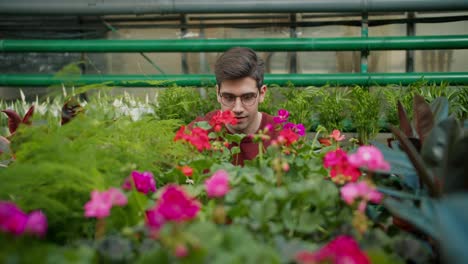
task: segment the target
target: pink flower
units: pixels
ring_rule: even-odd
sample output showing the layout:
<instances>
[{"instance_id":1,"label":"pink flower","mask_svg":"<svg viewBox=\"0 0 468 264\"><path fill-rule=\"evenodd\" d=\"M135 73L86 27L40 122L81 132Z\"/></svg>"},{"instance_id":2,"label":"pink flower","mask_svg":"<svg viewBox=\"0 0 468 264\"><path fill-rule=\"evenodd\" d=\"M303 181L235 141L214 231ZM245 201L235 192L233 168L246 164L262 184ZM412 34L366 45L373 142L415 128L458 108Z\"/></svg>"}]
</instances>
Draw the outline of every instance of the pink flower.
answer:
<instances>
[{"instance_id":1,"label":"pink flower","mask_svg":"<svg viewBox=\"0 0 468 264\"><path fill-rule=\"evenodd\" d=\"M132 171L131 175L126 179L122 187L123 189L127 190L131 190L132 188L132 182L133 182L137 191L146 194L151 191L152 192L156 192L156 182L155 182L153 174L150 172L144 171L146 172L141 173L137 171Z\"/></svg>"},{"instance_id":2,"label":"pink flower","mask_svg":"<svg viewBox=\"0 0 468 264\"><path fill-rule=\"evenodd\" d=\"M183 258L187 256L188 255L188 251L187 247L183 244L179 244L175 247L175 251L174 253L177 258Z\"/></svg>"},{"instance_id":3,"label":"pink flower","mask_svg":"<svg viewBox=\"0 0 468 264\"><path fill-rule=\"evenodd\" d=\"M329 137L334 139L336 141L341 141L345 139L345 135L342 135L340 131L336 129L334 130L333 130L331 134L330 133Z\"/></svg>"},{"instance_id":4,"label":"pink flower","mask_svg":"<svg viewBox=\"0 0 468 264\"><path fill-rule=\"evenodd\" d=\"M91 200L86 203L84 207L85 211L85 216L89 218L93 217L100 218L104 218L110 215L110 211L113 205L123 206L127 204L127 199L123 193L119 190L115 188L111 188L107 191L100 192L96 190L91 192Z\"/></svg>"},{"instance_id":5,"label":"pink flower","mask_svg":"<svg viewBox=\"0 0 468 264\"><path fill-rule=\"evenodd\" d=\"M390 167L389 163L385 161L383 156L379 149L373 146L362 146L358 148L357 152L349 156L349 162L357 167L362 167L372 171L380 170L381 171L389 171Z\"/></svg>"},{"instance_id":6,"label":"pink flower","mask_svg":"<svg viewBox=\"0 0 468 264\"><path fill-rule=\"evenodd\" d=\"M219 170L213 174L210 178L205 181L205 188L209 197L213 198L214 197L223 197L229 190L229 177L228 173L224 170Z\"/></svg>"},{"instance_id":7,"label":"pink flower","mask_svg":"<svg viewBox=\"0 0 468 264\"><path fill-rule=\"evenodd\" d=\"M34 211L29 214L25 227L25 232L27 232L31 234L36 235L40 237L44 237L46 233L47 229L47 219L45 215L40 211Z\"/></svg>"},{"instance_id":8,"label":"pink flower","mask_svg":"<svg viewBox=\"0 0 468 264\"><path fill-rule=\"evenodd\" d=\"M174 185L167 185L163 190L161 196L154 207L146 212L147 219L147 224L151 227L157 228L163 225L167 221L181 222L190 220L196 217L197 214L200 209L200 203L188 195L180 186Z\"/></svg>"},{"instance_id":9,"label":"pink flower","mask_svg":"<svg viewBox=\"0 0 468 264\"><path fill-rule=\"evenodd\" d=\"M0 201L0 230L14 235L21 235L24 231L28 217L24 212L13 203L10 202Z\"/></svg>"},{"instance_id":10,"label":"pink flower","mask_svg":"<svg viewBox=\"0 0 468 264\"><path fill-rule=\"evenodd\" d=\"M357 183L349 183L344 186L340 189L341 197L347 204L351 205L358 199L362 199L359 205L358 209L362 212L364 211L368 201L375 203L380 203L383 197L383 195L365 181L361 181Z\"/></svg>"},{"instance_id":11,"label":"pink flower","mask_svg":"<svg viewBox=\"0 0 468 264\"><path fill-rule=\"evenodd\" d=\"M279 111L278 109L278 115L274 117L274 122L278 124L283 123L287 121L289 117L289 113L288 111L284 109L280 109Z\"/></svg>"},{"instance_id":12,"label":"pink flower","mask_svg":"<svg viewBox=\"0 0 468 264\"><path fill-rule=\"evenodd\" d=\"M327 261L326 263L343 264L370 264L369 258L364 252L360 250L359 246L355 240L351 237L343 235L339 236L319 250L320 251L312 252L302 251L297 253L295 258L298 263L302 264L319 263Z\"/></svg>"},{"instance_id":13,"label":"pink flower","mask_svg":"<svg viewBox=\"0 0 468 264\"><path fill-rule=\"evenodd\" d=\"M347 156L346 152L341 149L336 149L335 151L331 151L325 154L323 164L325 168L329 168L330 167L339 165L347 161Z\"/></svg>"}]
</instances>

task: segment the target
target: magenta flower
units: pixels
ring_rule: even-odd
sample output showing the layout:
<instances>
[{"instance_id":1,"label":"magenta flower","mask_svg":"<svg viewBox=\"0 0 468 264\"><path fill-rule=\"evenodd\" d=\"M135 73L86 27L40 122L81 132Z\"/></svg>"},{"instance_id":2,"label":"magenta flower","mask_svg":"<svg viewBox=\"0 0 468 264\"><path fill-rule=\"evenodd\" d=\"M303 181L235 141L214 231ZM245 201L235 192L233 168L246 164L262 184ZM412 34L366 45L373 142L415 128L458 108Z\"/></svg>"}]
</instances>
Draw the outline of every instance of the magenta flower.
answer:
<instances>
[{"instance_id":1,"label":"magenta flower","mask_svg":"<svg viewBox=\"0 0 468 264\"><path fill-rule=\"evenodd\" d=\"M0 229L1 231L15 235L21 235L24 231L28 217L24 212L13 203L10 202L0 201Z\"/></svg>"},{"instance_id":2,"label":"magenta flower","mask_svg":"<svg viewBox=\"0 0 468 264\"><path fill-rule=\"evenodd\" d=\"M34 211L29 214L25 227L25 232L35 235L39 237L44 237L46 233L47 229L47 219L45 215L40 211Z\"/></svg>"},{"instance_id":3,"label":"magenta flower","mask_svg":"<svg viewBox=\"0 0 468 264\"><path fill-rule=\"evenodd\" d=\"M209 197L213 198L214 197L223 197L229 190L229 177L228 173L224 170L219 170L213 174L210 178L205 181L205 188Z\"/></svg>"},{"instance_id":4,"label":"magenta flower","mask_svg":"<svg viewBox=\"0 0 468 264\"><path fill-rule=\"evenodd\" d=\"M110 211L113 205L123 206L127 204L127 199L125 195L118 189L114 188L111 188L107 191L100 192L96 190L91 192L91 200L86 203L84 207L85 211L85 216L89 218L93 217L100 218L104 218L110 215Z\"/></svg>"},{"instance_id":5,"label":"magenta flower","mask_svg":"<svg viewBox=\"0 0 468 264\"><path fill-rule=\"evenodd\" d=\"M353 166L359 167L366 168L371 171L390 171L390 164L384 160L383 156L379 149L374 146L362 146L358 148L357 152L349 156L349 161Z\"/></svg>"},{"instance_id":6,"label":"magenta flower","mask_svg":"<svg viewBox=\"0 0 468 264\"><path fill-rule=\"evenodd\" d=\"M0 201L0 231L1 231L15 235L20 235L26 232L27 233L35 235L42 237L46 234L47 228L47 219L45 215L40 211L33 211L28 215L25 213L13 203Z\"/></svg>"},{"instance_id":7,"label":"magenta flower","mask_svg":"<svg viewBox=\"0 0 468 264\"><path fill-rule=\"evenodd\" d=\"M380 203L383 197L383 195L365 181L361 181L357 183L349 183L344 186L340 189L341 197L347 204L352 205L356 200L361 199L358 207L359 211L364 212L366 206L368 201L375 203Z\"/></svg>"},{"instance_id":8,"label":"magenta flower","mask_svg":"<svg viewBox=\"0 0 468 264\"><path fill-rule=\"evenodd\" d=\"M369 257L360 249L358 244L352 237L341 235L336 238L319 250L315 252L301 251L296 254L295 259L299 264L322 263L322 262L338 264L343 264L347 263L351 264L370 264Z\"/></svg>"},{"instance_id":9,"label":"magenta flower","mask_svg":"<svg viewBox=\"0 0 468 264\"><path fill-rule=\"evenodd\" d=\"M147 224L151 227L156 227L161 226L164 222L169 221L181 222L190 220L196 217L197 214L200 209L200 203L196 200L190 197L180 186L174 185L167 185L164 189L162 193L155 206L151 209L146 212L147 219Z\"/></svg>"},{"instance_id":10,"label":"magenta flower","mask_svg":"<svg viewBox=\"0 0 468 264\"><path fill-rule=\"evenodd\" d=\"M279 111L278 109L278 115L274 117L274 122L278 124L279 124L283 123L287 121L289 117L289 113L288 111L284 109L280 109Z\"/></svg>"},{"instance_id":11,"label":"magenta flower","mask_svg":"<svg viewBox=\"0 0 468 264\"><path fill-rule=\"evenodd\" d=\"M122 186L123 190L131 190L132 188L132 181L137 191L146 194L151 191L152 192L156 192L156 182L155 182L153 174L150 172L144 171L146 172L141 173L137 171L132 171L131 175L127 178Z\"/></svg>"}]
</instances>

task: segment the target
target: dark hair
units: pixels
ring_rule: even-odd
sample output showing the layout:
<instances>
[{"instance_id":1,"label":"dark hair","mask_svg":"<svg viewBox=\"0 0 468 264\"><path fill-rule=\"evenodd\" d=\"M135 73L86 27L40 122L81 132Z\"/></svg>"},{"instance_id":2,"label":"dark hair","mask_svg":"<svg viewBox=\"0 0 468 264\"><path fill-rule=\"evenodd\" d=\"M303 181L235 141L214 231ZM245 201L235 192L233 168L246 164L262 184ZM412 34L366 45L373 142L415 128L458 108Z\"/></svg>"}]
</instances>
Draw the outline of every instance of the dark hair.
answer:
<instances>
[{"instance_id":1,"label":"dark hair","mask_svg":"<svg viewBox=\"0 0 468 264\"><path fill-rule=\"evenodd\" d=\"M234 80L249 77L253 78L257 84L257 88L260 89L263 84L264 76L264 63L262 59L258 57L254 50L249 48L241 47L235 47L230 49L220 56L217 60L215 65L215 69L216 81L220 89L222 81L229 80Z\"/></svg>"}]
</instances>

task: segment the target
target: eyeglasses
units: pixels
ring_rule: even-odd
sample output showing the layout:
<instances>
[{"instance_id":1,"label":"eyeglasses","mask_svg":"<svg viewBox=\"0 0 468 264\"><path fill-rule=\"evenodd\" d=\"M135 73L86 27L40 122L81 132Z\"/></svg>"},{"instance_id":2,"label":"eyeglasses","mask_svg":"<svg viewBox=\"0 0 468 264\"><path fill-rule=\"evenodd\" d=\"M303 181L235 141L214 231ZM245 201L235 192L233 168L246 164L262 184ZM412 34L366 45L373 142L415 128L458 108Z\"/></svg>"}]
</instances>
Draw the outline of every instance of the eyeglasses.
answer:
<instances>
[{"instance_id":1,"label":"eyeglasses","mask_svg":"<svg viewBox=\"0 0 468 264\"><path fill-rule=\"evenodd\" d=\"M230 107L234 106L236 102L238 97L240 98L243 105L246 106L252 106L256 101L258 94L259 93L248 93L237 96L234 95L229 93L220 93L219 95L221 98L221 103L226 106Z\"/></svg>"}]
</instances>

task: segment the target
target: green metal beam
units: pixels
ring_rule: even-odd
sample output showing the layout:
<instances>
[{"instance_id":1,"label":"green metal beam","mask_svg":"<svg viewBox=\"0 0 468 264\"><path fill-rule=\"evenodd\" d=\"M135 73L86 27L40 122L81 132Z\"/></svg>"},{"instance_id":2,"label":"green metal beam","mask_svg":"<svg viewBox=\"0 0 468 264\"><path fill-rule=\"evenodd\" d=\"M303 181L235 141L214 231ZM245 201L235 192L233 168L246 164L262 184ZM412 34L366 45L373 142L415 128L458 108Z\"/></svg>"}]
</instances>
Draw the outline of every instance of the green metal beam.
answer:
<instances>
[{"instance_id":1,"label":"green metal beam","mask_svg":"<svg viewBox=\"0 0 468 264\"><path fill-rule=\"evenodd\" d=\"M451 36L376 37L363 38L359 37L329 38L289 38L285 39L273 38L245 39L182 39L160 40L11 40L5 39L0 41L0 52L221 52L233 47L240 46L249 47L257 51L340 51L375 50L455 49L468 49L468 35L453 35Z\"/></svg>"},{"instance_id":2,"label":"green metal beam","mask_svg":"<svg viewBox=\"0 0 468 264\"><path fill-rule=\"evenodd\" d=\"M174 85L185 86L213 86L215 83L215 77L209 74L191 75L102 75L60 76L36 74L0 74L0 86L19 86L23 87L46 86L65 84L79 86L79 85L98 84L105 86L128 87L151 87L156 88ZM422 80L438 84L444 82L454 85L468 85L468 72L459 72L435 73L368 73L354 74L350 73L340 74L269 74L265 76L265 83L269 85L276 84L274 85L284 86L293 83L296 87L311 86L337 85L338 86L359 85L363 86L396 84L407 85Z\"/></svg>"}]
</instances>

